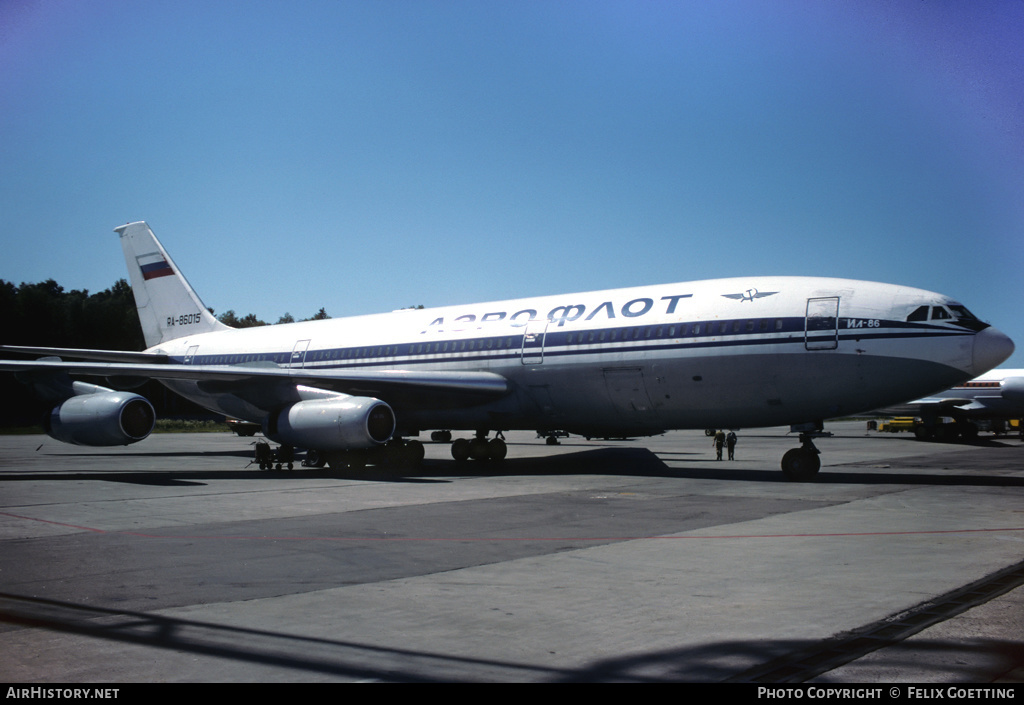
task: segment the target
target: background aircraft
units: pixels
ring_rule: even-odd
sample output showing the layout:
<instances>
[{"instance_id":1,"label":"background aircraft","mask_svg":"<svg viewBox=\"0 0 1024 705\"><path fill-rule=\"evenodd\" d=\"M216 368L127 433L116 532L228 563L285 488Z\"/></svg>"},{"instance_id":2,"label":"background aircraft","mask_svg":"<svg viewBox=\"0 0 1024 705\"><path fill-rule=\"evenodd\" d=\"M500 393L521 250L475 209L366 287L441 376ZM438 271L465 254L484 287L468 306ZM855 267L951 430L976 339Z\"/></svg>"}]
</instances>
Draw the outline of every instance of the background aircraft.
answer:
<instances>
[{"instance_id":1,"label":"background aircraft","mask_svg":"<svg viewBox=\"0 0 1024 705\"><path fill-rule=\"evenodd\" d=\"M422 431L468 430L474 437L452 441L453 458L502 459L507 448L492 432L519 429L613 437L653 435L669 429L790 425L800 433L801 446L786 453L781 466L790 479L810 479L821 467L815 440L825 419L887 406L961 383L1001 363L1013 353L1013 342L948 296L906 287L850 280L806 277L750 277L589 292L234 330L215 320L144 221L118 227L147 348L143 353L5 346L5 351L48 355L36 361L0 361L0 370L13 371L56 403L47 420L47 432L58 440L87 445L117 445L143 440L153 428L154 408L140 395L71 379L70 374L120 381L155 378L176 392L218 413L262 424L265 435L287 447L306 448L333 466L392 461L419 462L424 448L415 438Z\"/></svg>"},{"instance_id":2,"label":"background aircraft","mask_svg":"<svg viewBox=\"0 0 1024 705\"><path fill-rule=\"evenodd\" d=\"M954 440L958 438L970 440L978 435L980 427L985 426L986 430L1005 429L1004 421L1024 419L1024 369L995 369L952 388L917 400L883 409L881 413L892 416L913 416L921 419L912 426L915 434L920 440Z\"/></svg>"}]
</instances>

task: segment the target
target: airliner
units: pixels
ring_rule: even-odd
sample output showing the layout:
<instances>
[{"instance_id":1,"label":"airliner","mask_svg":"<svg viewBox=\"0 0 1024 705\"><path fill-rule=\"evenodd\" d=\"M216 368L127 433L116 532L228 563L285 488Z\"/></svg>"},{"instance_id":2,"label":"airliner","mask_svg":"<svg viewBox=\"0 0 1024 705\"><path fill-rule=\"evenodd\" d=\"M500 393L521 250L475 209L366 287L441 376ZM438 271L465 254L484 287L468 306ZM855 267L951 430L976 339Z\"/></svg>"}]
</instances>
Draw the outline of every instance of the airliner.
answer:
<instances>
[{"instance_id":1,"label":"airliner","mask_svg":"<svg viewBox=\"0 0 1024 705\"><path fill-rule=\"evenodd\" d=\"M971 440L977 436L979 429L978 422L1015 419L1024 419L1024 369L1012 369L998 368L985 373L976 378L924 398L880 410L887 415L920 417L920 423L915 424L914 431L918 439L947 441L959 438ZM953 419L949 424L945 419Z\"/></svg>"},{"instance_id":2,"label":"airliner","mask_svg":"<svg viewBox=\"0 0 1024 705\"><path fill-rule=\"evenodd\" d=\"M454 459L503 459L507 451L501 431L521 430L611 438L650 436L674 429L743 428L789 425L802 444L784 454L781 467L788 480L811 480L821 468L815 439L825 436L823 421L926 396L974 378L1006 360L1015 348L1009 338L948 296L898 285L815 277L746 277L618 289L238 329L229 328L211 315L145 221L117 227L147 347L141 352L2 346L1 351L42 355L39 360L0 360L0 371L13 371L55 401L45 428L57 440L84 445L121 445L143 440L153 429L155 414L150 402L117 381L157 379L173 391L217 413L262 425L268 439L334 467L390 462L419 463L425 451L418 434L433 431L432 438L450 440L453 431L470 436L450 443ZM71 377L107 378L110 388Z\"/></svg>"}]
</instances>

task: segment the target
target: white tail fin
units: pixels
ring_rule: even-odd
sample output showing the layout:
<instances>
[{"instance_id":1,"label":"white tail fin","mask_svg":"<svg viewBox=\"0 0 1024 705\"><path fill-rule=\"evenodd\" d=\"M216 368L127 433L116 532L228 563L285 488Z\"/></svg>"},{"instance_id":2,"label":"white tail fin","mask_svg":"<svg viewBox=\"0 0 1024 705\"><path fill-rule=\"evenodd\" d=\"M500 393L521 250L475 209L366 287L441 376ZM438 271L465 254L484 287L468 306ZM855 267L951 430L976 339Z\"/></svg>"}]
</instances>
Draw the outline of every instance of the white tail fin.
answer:
<instances>
[{"instance_id":1,"label":"white tail fin","mask_svg":"<svg viewBox=\"0 0 1024 705\"><path fill-rule=\"evenodd\" d=\"M147 347L152 347L165 341L194 334L224 330L229 328L217 320L204 305L145 222L140 221L115 228L120 238L129 272L136 305Z\"/></svg>"}]
</instances>

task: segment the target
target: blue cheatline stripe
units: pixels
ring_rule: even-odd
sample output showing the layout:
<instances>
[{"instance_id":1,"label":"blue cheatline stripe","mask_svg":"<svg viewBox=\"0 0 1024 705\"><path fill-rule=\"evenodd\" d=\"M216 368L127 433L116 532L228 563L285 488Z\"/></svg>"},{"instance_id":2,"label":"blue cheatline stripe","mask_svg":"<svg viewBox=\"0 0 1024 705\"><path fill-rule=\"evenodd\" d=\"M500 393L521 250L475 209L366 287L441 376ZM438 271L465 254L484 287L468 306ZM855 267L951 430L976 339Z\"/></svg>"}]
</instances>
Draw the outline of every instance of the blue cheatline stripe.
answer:
<instances>
[{"instance_id":1,"label":"blue cheatline stripe","mask_svg":"<svg viewBox=\"0 0 1024 705\"><path fill-rule=\"evenodd\" d=\"M713 323L715 332L707 333L709 322L666 324L572 331L548 331L543 344L525 350L549 357L567 358L577 356L629 352L652 352L668 350L693 350L713 348L736 348L784 344L805 344L805 317L741 319ZM437 340L426 343L406 343L306 351L305 367L312 369L336 369L463 362L478 362L500 360L519 360L523 352L523 335L502 335L482 338ZM895 340L925 336L936 337L974 335L971 331L898 321L885 321L884 326L868 329L839 329L838 341L873 340ZM192 358L193 365L223 365L251 361L268 361L284 365L292 363L292 350L279 352L236 354L197 355ZM697 335L677 335L681 331L691 331L699 323L702 331ZM767 332L759 331L763 320L774 330ZM829 339L834 329L814 333L825 333ZM669 329L675 329L676 335L668 336ZM748 323L758 330L748 331ZM185 358L175 358L175 362L183 362ZM588 341L592 332L596 340ZM598 340L603 333L607 340Z\"/></svg>"}]
</instances>

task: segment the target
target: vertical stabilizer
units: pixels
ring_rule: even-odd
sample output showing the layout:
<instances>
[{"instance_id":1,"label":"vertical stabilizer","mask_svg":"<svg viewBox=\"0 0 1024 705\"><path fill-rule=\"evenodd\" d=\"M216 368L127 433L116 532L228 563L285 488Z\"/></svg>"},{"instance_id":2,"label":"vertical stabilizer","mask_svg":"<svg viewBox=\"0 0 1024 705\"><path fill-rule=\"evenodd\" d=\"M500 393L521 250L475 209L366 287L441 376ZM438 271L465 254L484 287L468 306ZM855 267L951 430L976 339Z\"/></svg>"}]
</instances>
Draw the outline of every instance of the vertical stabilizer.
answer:
<instances>
[{"instance_id":1,"label":"vertical stabilizer","mask_svg":"<svg viewBox=\"0 0 1024 705\"><path fill-rule=\"evenodd\" d=\"M164 341L195 334L229 329L220 323L204 305L145 222L140 221L115 228L120 238L130 276L134 296L147 347L152 347Z\"/></svg>"}]
</instances>

